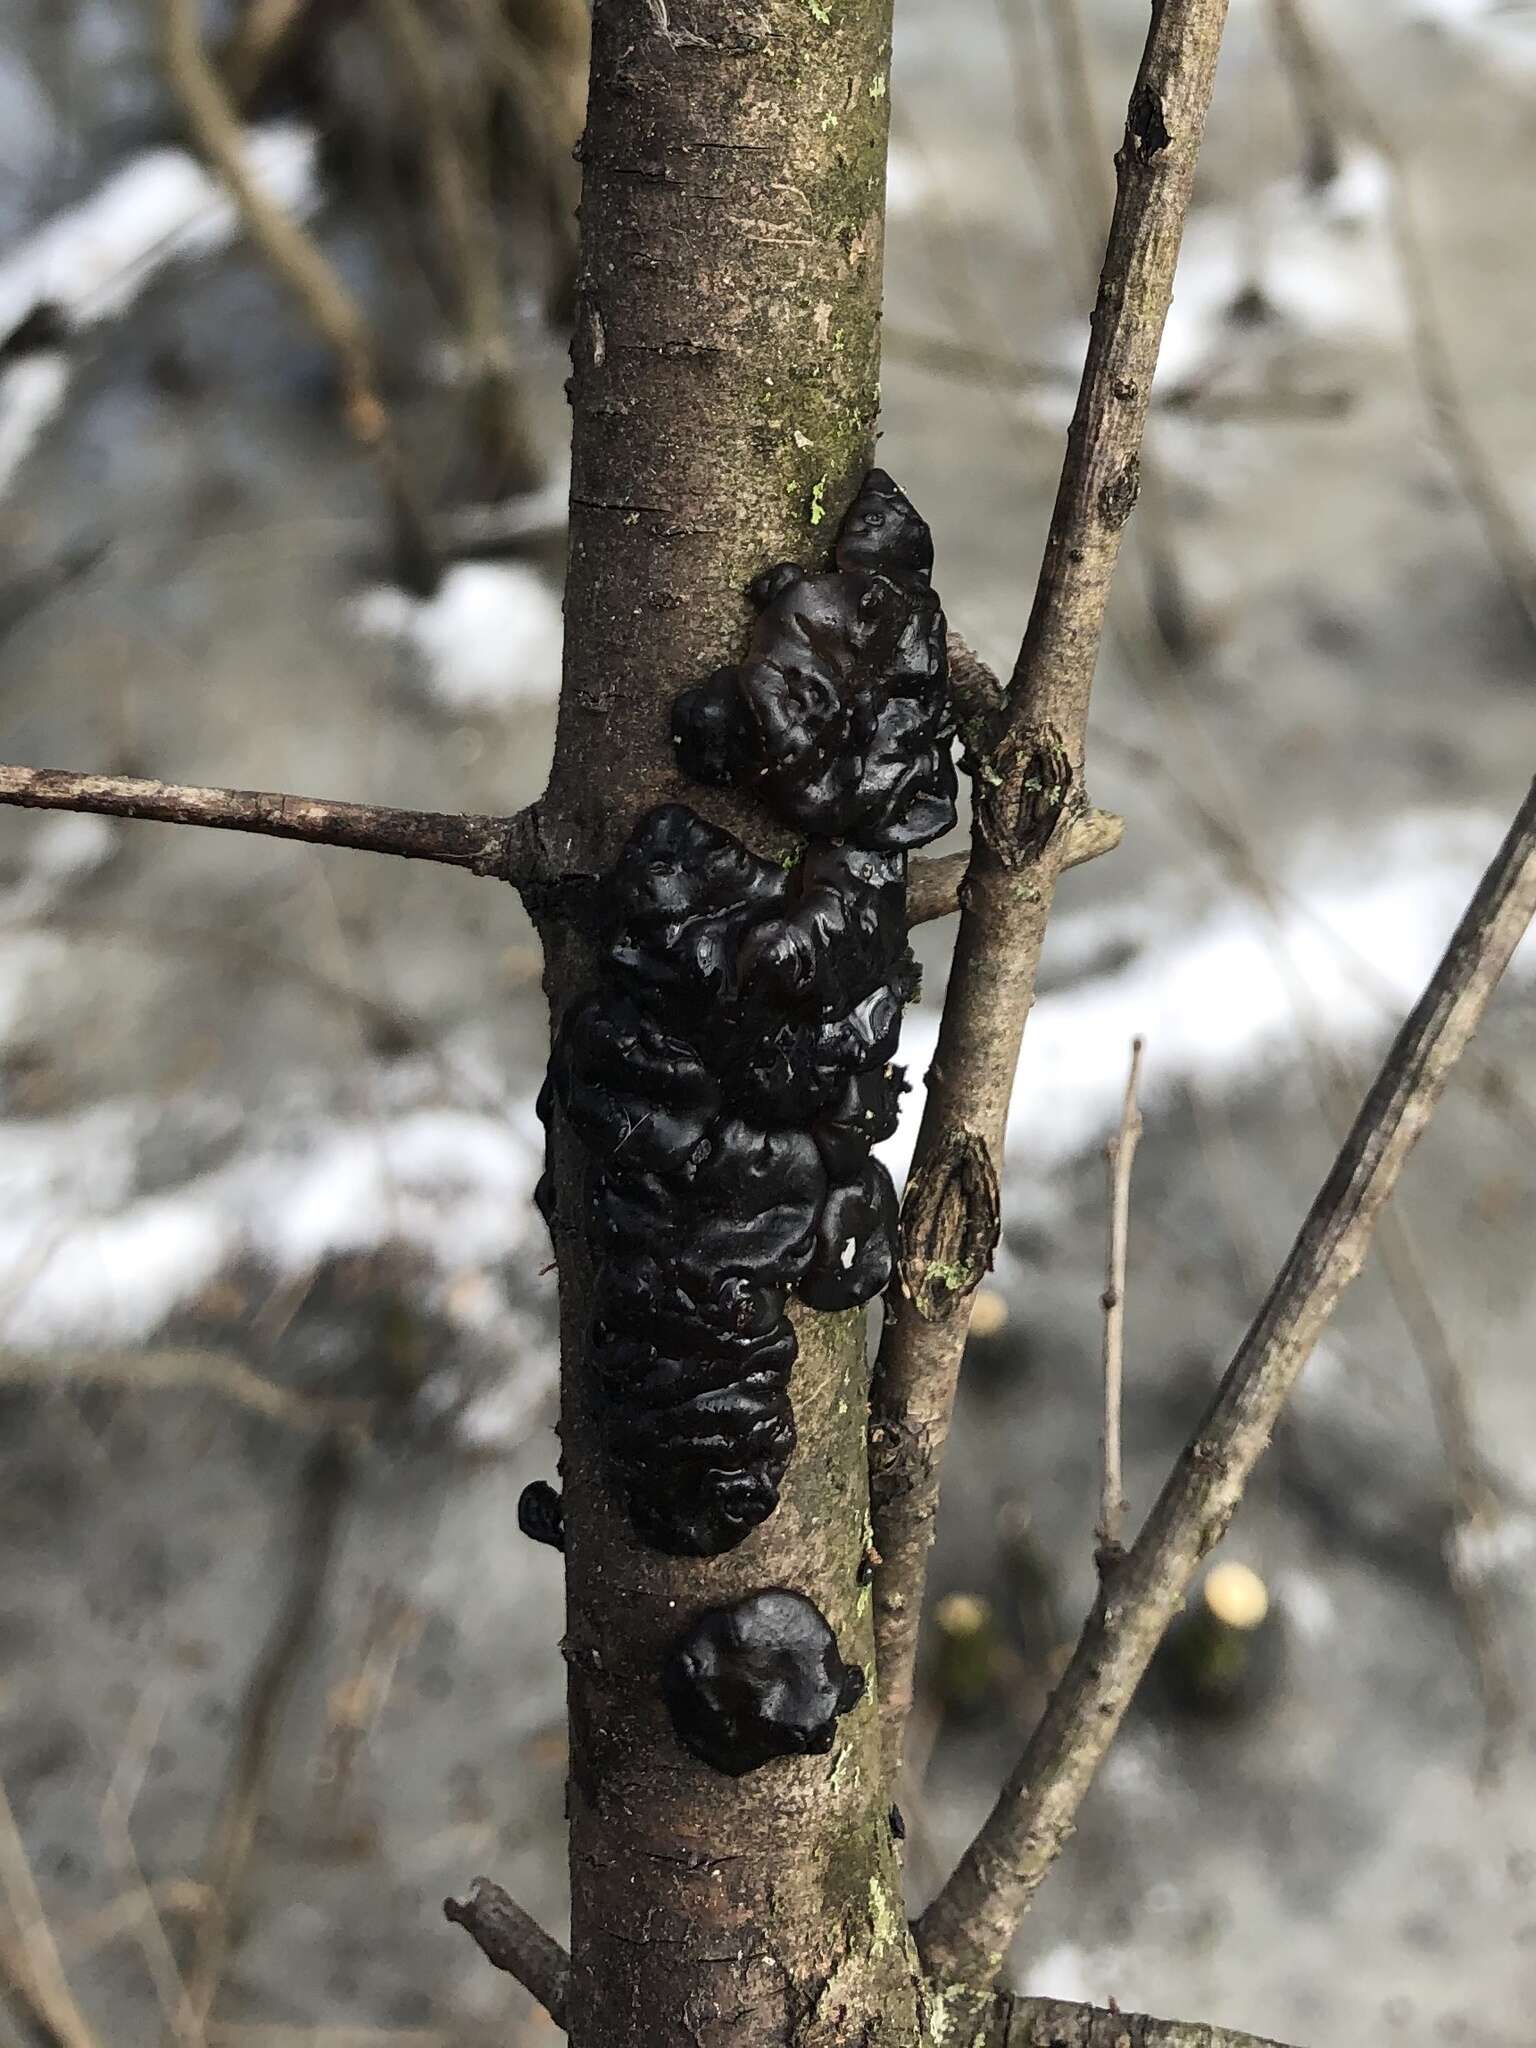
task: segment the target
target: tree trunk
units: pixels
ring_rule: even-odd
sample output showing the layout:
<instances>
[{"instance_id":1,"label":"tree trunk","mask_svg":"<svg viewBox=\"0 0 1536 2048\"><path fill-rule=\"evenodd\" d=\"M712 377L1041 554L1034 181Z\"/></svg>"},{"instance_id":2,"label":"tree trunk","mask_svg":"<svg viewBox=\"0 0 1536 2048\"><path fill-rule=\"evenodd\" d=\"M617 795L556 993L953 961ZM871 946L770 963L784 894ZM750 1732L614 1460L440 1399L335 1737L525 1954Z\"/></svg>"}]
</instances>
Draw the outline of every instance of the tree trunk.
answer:
<instances>
[{"instance_id":1,"label":"tree trunk","mask_svg":"<svg viewBox=\"0 0 1536 2048\"><path fill-rule=\"evenodd\" d=\"M597 0L571 394L575 411L565 680L542 839L558 870L588 874L606 866L645 810L678 795L765 852L784 851L785 835L736 799L681 785L671 758L669 711L676 692L742 651L748 614L743 585L774 560L822 556L872 454L877 402L891 0L773 0L753 10L721 1ZM585 1351L589 1282L574 1203L578 1163L555 1134L564 1356L562 1434L567 1533L572 1957L569 2028L580 2048L912 2041L917 2033L916 1975L890 1831L873 1685L871 1603L858 1571L869 1538L865 1316L795 1314L801 1344L793 1390L800 1440L778 1511L726 1557L677 1560L639 1545L608 1487L598 1452ZM872 1685L826 1757L785 1761L737 1780L717 1774L679 1748L662 1705L658 1671L679 1630L703 1609L779 1584L813 1598ZM592 982L582 938L551 917L544 931L553 1017Z\"/></svg>"}]
</instances>

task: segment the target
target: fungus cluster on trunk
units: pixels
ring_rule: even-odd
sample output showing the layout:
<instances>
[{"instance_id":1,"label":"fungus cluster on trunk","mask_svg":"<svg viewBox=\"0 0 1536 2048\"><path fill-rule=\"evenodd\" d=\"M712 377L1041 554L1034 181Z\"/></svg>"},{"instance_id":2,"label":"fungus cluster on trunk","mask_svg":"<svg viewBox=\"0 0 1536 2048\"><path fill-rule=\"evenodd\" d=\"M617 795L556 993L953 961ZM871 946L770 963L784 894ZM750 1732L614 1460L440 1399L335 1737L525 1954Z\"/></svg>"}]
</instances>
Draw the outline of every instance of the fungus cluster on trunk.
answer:
<instances>
[{"instance_id":1,"label":"fungus cluster on trunk","mask_svg":"<svg viewBox=\"0 0 1536 2048\"><path fill-rule=\"evenodd\" d=\"M559 1030L540 1113L563 1115L586 1152L583 1222L596 1274L589 1350L608 1461L639 1536L672 1555L719 1556L773 1513L796 1441L790 1382L798 1344L787 1310L792 1295L820 1312L854 1308L881 1293L892 1273L897 1196L872 1147L894 1132L903 1080L895 1061L903 1007L918 987L906 920L906 854L954 825L956 789L944 619L932 583L929 529L888 475L873 471L840 528L831 570L775 566L751 585L757 616L748 655L676 700L673 735L682 768L697 782L740 787L807 840L791 866L765 859L682 803L643 816L595 894L598 982ZM776 1634L774 1657L805 1664L800 1691L817 1702L843 1685L814 1680L810 1627ZM730 1753L757 1761L816 1743L758 1732ZM740 1616L693 1658L701 1685L746 1625ZM673 1660L667 1691L680 1730L701 1725L678 1705L691 1665ZM531 1534L557 1527L542 1494L521 1518ZM836 1710L818 1710L807 1725L829 1737ZM725 1748L684 1736L712 1762Z\"/></svg>"}]
</instances>

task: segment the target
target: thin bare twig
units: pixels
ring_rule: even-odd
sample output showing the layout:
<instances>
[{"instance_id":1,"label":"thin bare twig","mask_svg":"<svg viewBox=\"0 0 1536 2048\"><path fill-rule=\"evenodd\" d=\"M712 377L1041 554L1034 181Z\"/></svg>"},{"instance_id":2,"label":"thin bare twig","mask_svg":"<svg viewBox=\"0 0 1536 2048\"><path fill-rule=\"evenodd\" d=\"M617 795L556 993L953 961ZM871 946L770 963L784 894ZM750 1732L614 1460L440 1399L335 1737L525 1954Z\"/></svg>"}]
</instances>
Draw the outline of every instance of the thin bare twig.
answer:
<instances>
[{"instance_id":1,"label":"thin bare twig","mask_svg":"<svg viewBox=\"0 0 1536 2048\"><path fill-rule=\"evenodd\" d=\"M101 1826L109 1859L119 1875L137 1888L144 1908L132 1924L140 1951L154 1987L164 2023L180 2048L206 2048L206 2037L190 2005L181 1972L153 1894L146 1879L132 1836L132 1816L163 1723L165 1698L146 1692L138 1703L102 1803Z\"/></svg>"},{"instance_id":2,"label":"thin bare twig","mask_svg":"<svg viewBox=\"0 0 1536 2048\"><path fill-rule=\"evenodd\" d=\"M504 817L412 811L269 792L181 785L139 778L105 776L0 764L0 805L82 812L238 831L449 864L520 887L541 877L531 849L537 830L534 808Z\"/></svg>"},{"instance_id":3,"label":"thin bare twig","mask_svg":"<svg viewBox=\"0 0 1536 2048\"><path fill-rule=\"evenodd\" d=\"M1424 1376L1445 1461L1450 1525L1444 1547L1446 1568L1482 1699L1485 1726L1480 1775L1493 1778L1522 1713L1522 1700L1499 1624L1498 1605L1491 1585L1463 1567L1464 1540L1498 1524L1505 1506L1477 1445L1466 1372L1431 1293L1407 1217L1396 1208L1383 1215L1377 1230L1377 1252L1392 1302ZM1348 1123L1349 1074L1316 1032L1306 1030L1323 1121L1339 1142Z\"/></svg>"},{"instance_id":4,"label":"thin bare twig","mask_svg":"<svg viewBox=\"0 0 1536 2048\"><path fill-rule=\"evenodd\" d=\"M417 587L431 588L435 577L428 521L407 472L380 388L371 334L362 310L312 238L264 192L250 170L236 108L203 45L197 0L159 0L166 73L197 143L226 184L247 233L278 278L294 296L335 357L341 384L344 421L356 444L376 460L391 508L402 570Z\"/></svg>"},{"instance_id":5,"label":"thin bare twig","mask_svg":"<svg viewBox=\"0 0 1536 2048\"><path fill-rule=\"evenodd\" d=\"M313 1646L350 1488L349 1461L338 1439L332 1438L318 1446L309 1458L292 1546L292 1580L248 1681L228 1790L210 1844L204 1878L209 1902L198 1928L186 1974L187 2005L195 2027L207 2034L232 1940L235 1909L264 1807L281 1721L296 1679Z\"/></svg>"},{"instance_id":6,"label":"thin bare twig","mask_svg":"<svg viewBox=\"0 0 1536 2048\"><path fill-rule=\"evenodd\" d=\"M557 2026L565 2027L571 1962L568 1953L494 1882L482 1876L474 1880L468 1900L445 1899L443 1913L451 1923L465 1928L494 1967L511 1975L543 2006Z\"/></svg>"},{"instance_id":7,"label":"thin bare twig","mask_svg":"<svg viewBox=\"0 0 1536 2048\"><path fill-rule=\"evenodd\" d=\"M1166 2021L1142 2015L1055 2000L1019 1997L1005 2001L1006 2018L1002 2031L988 2037L985 2048L1285 2048L1285 2044L1224 2028L1188 2022Z\"/></svg>"},{"instance_id":8,"label":"thin bare twig","mask_svg":"<svg viewBox=\"0 0 1536 2048\"><path fill-rule=\"evenodd\" d=\"M388 416L378 390L371 337L361 309L309 236L267 196L251 173L236 112L206 53L195 0L160 0L165 60L170 81L200 148L210 158L229 190L248 234L276 273L299 300L318 331L336 355L342 379L347 426L361 446L373 449L388 432Z\"/></svg>"},{"instance_id":9,"label":"thin bare twig","mask_svg":"<svg viewBox=\"0 0 1536 2048\"><path fill-rule=\"evenodd\" d=\"M61 2048L100 2048L97 2039L76 2003L67 1980L5 1787L0 1781L0 1886L16 1936L14 1949L6 1943L6 1969L37 2018Z\"/></svg>"},{"instance_id":10,"label":"thin bare twig","mask_svg":"<svg viewBox=\"0 0 1536 2048\"><path fill-rule=\"evenodd\" d=\"M489 92L482 87L472 108L456 109L436 38L414 0L373 0L373 6L402 63L421 113L422 136L437 219L456 284L469 372L477 398L478 426L484 430L494 472L490 489L476 494L494 501L504 493L529 491L538 483L542 468L531 441L506 323L486 177L475 175L467 140L478 125L482 148L492 126Z\"/></svg>"},{"instance_id":11,"label":"thin bare twig","mask_svg":"<svg viewBox=\"0 0 1536 2048\"><path fill-rule=\"evenodd\" d=\"M1144 1040L1134 1038L1118 1133L1105 1144L1110 1193L1105 1287L1101 1302L1104 1310L1102 1483L1097 1555L1101 1577L1105 1577L1123 1554L1122 1536L1124 1511L1121 1426L1124 1349L1124 1323L1131 1179L1134 1156L1144 1126L1137 1099Z\"/></svg>"},{"instance_id":12,"label":"thin bare twig","mask_svg":"<svg viewBox=\"0 0 1536 2048\"><path fill-rule=\"evenodd\" d=\"M938 1474L968 1328L970 1295L986 1270L999 1227L996 1199L1009 1101L1045 930L1072 820L1084 807L1081 774L1089 694L1122 535L1139 491L1139 449L1226 11L1226 0L1168 0L1154 11L1117 161L1118 193L1084 372L1036 595L1006 707L966 724L976 770L973 850L943 1018L902 1219L899 1278L888 1299L872 1432L874 1544L884 1561L874 1584L877 1660L889 1754L896 1761L911 1696L921 1598L938 1492Z\"/></svg>"},{"instance_id":13,"label":"thin bare twig","mask_svg":"<svg viewBox=\"0 0 1536 2048\"><path fill-rule=\"evenodd\" d=\"M239 1358L207 1348L182 1348L114 1352L26 1354L0 1350L0 1388L25 1385L55 1391L68 1387L109 1387L135 1393L197 1389L212 1392L267 1419L300 1430L367 1434L377 1413L375 1402L365 1399L325 1399L300 1394L258 1374Z\"/></svg>"},{"instance_id":14,"label":"thin bare twig","mask_svg":"<svg viewBox=\"0 0 1536 2048\"><path fill-rule=\"evenodd\" d=\"M1377 1248L1390 1296L1426 1378L1447 1464L1452 1530L1447 1552L1448 1575L1459 1606L1485 1709L1484 1773L1491 1773L1520 1711L1517 1691L1498 1628L1496 1602L1489 1587L1472 1581L1459 1565L1459 1534L1488 1526L1503 1511L1498 1488L1476 1450L1466 1376L1428 1291L1403 1217L1387 1213L1377 1231ZM1164 663L1157 690L1143 688L1157 717L1172 728L1175 743L1169 751L1194 766L1199 781L1176 779L1178 823L1201 838L1236 886L1249 896L1272 928L1272 949L1309 1060L1323 1122L1336 1146L1346 1135L1354 1087L1317 1020L1307 978L1296 967L1285 941L1285 894L1256 858L1242 821L1250 808L1229 775L1230 764L1215 747L1178 668ZM1385 994L1324 921L1316 927L1380 1001ZM1306 907L1292 901L1290 909L1303 914ZM1473 1049L1468 1064L1483 1065Z\"/></svg>"},{"instance_id":15,"label":"thin bare twig","mask_svg":"<svg viewBox=\"0 0 1536 2048\"><path fill-rule=\"evenodd\" d=\"M250 0L221 53L220 68L229 94L236 105L243 105L255 92L294 31L308 0Z\"/></svg>"},{"instance_id":16,"label":"thin bare twig","mask_svg":"<svg viewBox=\"0 0 1536 2048\"><path fill-rule=\"evenodd\" d=\"M1314 130L1320 110L1361 135L1386 166L1389 175L1388 228L1409 317L1410 358L1431 425L1527 632L1536 639L1536 549L1519 509L1471 419L1441 313L1433 271L1414 212L1407 168L1386 126L1312 22L1302 0L1270 0L1277 45L1292 74Z\"/></svg>"},{"instance_id":17,"label":"thin bare twig","mask_svg":"<svg viewBox=\"0 0 1536 2048\"><path fill-rule=\"evenodd\" d=\"M995 1975L1022 1914L1073 1827L1078 1806L1201 1559L1224 1532L1298 1374L1335 1306L1364 1261L1377 1219L1536 910L1536 786L1534 782L1426 989L1398 1035L1278 1277L1144 1527L1088 1621L1057 1692L987 1821L917 1928L920 1948L935 1974L969 1979Z\"/></svg>"},{"instance_id":18,"label":"thin bare twig","mask_svg":"<svg viewBox=\"0 0 1536 2048\"><path fill-rule=\"evenodd\" d=\"M982 1987L954 1984L945 1986L937 1993L946 2036L965 2041L972 2048L1285 2048L1283 2044L1246 2033L1196 2023L1171 2021L1089 2004L992 1992Z\"/></svg>"},{"instance_id":19,"label":"thin bare twig","mask_svg":"<svg viewBox=\"0 0 1536 2048\"><path fill-rule=\"evenodd\" d=\"M908 876L907 913L910 926L952 914L960 908L964 883L971 859L969 852L952 855L912 859ZM1124 819L1117 814L1094 809L1073 820L1068 828L1062 862L1063 871L1085 864L1118 848L1124 834Z\"/></svg>"}]
</instances>

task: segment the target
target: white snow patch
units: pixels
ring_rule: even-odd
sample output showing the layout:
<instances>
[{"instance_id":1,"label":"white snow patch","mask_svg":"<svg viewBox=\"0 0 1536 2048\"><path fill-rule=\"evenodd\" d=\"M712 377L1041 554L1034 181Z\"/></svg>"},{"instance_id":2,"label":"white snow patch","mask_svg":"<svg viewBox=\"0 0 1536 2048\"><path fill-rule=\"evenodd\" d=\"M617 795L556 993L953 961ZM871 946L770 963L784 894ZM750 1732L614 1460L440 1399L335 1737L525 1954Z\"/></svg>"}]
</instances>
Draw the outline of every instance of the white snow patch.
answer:
<instances>
[{"instance_id":1,"label":"white snow patch","mask_svg":"<svg viewBox=\"0 0 1536 2048\"><path fill-rule=\"evenodd\" d=\"M889 150L887 165L886 200L887 217L909 217L920 211L930 195L931 180L926 166L912 149L894 141Z\"/></svg>"},{"instance_id":2,"label":"white snow patch","mask_svg":"<svg viewBox=\"0 0 1536 2048\"><path fill-rule=\"evenodd\" d=\"M531 703L552 703L558 693L563 642L561 601L542 576L524 563L460 562L448 570L435 597L420 601L395 586L379 586L362 593L350 606L353 623L362 632L394 641L413 650L421 660L426 688L446 707L455 711L493 711Z\"/></svg>"},{"instance_id":3,"label":"white snow patch","mask_svg":"<svg viewBox=\"0 0 1536 2048\"><path fill-rule=\"evenodd\" d=\"M168 148L146 152L113 176L90 197L52 219L0 261L0 337L10 333L38 306L54 304L77 329L120 315L166 264L181 257L204 255L230 244L238 232L238 211L221 185L188 152ZM23 357L0 374L0 495L8 489L18 469L63 404L71 374L64 352L47 351ZM244 146L254 182L281 209L302 218L318 204L314 135L298 125L276 124L247 132Z\"/></svg>"},{"instance_id":4,"label":"white snow patch","mask_svg":"<svg viewBox=\"0 0 1536 2048\"><path fill-rule=\"evenodd\" d=\"M1536 9L1526 0L1413 0L1408 10L1411 20L1435 25L1457 36L1494 61L1497 68L1507 64L1512 69L1529 72L1536 64Z\"/></svg>"},{"instance_id":5,"label":"white snow patch","mask_svg":"<svg viewBox=\"0 0 1536 2048\"><path fill-rule=\"evenodd\" d=\"M1522 1512L1504 1512L1495 1519L1458 1525L1447 1539L1447 1553L1455 1574L1471 1583L1483 1583L1536 1554L1536 1516Z\"/></svg>"},{"instance_id":6,"label":"white snow patch","mask_svg":"<svg viewBox=\"0 0 1536 2048\"><path fill-rule=\"evenodd\" d=\"M1104 2004L1105 1983L1118 1966L1119 1958L1066 1941L1049 1950L1025 1971L1025 1995L1076 2003Z\"/></svg>"},{"instance_id":7,"label":"white snow patch","mask_svg":"<svg viewBox=\"0 0 1536 2048\"><path fill-rule=\"evenodd\" d=\"M250 1114L248 1143L227 1162L174 1188L135 1196L140 1154L165 1118L207 1110L207 1098L118 1102L59 1117L8 1120L0 1153L0 1340L30 1347L141 1342L234 1259L253 1258L282 1277L303 1275L328 1255L397 1244L423 1254L443 1277L445 1312L468 1327L500 1335L505 1319L524 1353L538 1349L531 1323L508 1304L497 1281L485 1273L481 1296L461 1276L515 1257L532 1267L547 1259L547 1243L530 1199L542 1161L542 1138L530 1103L469 1110L441 1099L440 1071L426 1061L371 1065L358 1079L359 1109L336 1108L327 1098L335 1083L321 1077ZM484 1440L495 1433L489 1419L478 1427Z\"/></svg>"},{"instance_id":8,"label":"white snow patch","mask_svg":"<svg viewBox=\"0 0 1536 2048\"><path fill-rule=\"evenodd\" d=\"M146 152L117 173L88 198L49 221L0 263L0 335L11 331L38 305L58 305L73 326L91 325L121 313L167 263L183 256L206 254L230 244L238 230L238 213L224 189L188 152L167 148ZM264 194L287 212L304 215L317 204L314 134L296 125L276 124L247 132L244 145L251 175Z\"/></svg>"},{"instance_id":9,"label":"white snow patch","mask_svg":"<svg viewBox=\"0 0 1536 2048\"><path fill-rule=\"evenodd\" d=\"M12 479L61 408L69 383L68 359L60 352L48 351L21 357L0 371L0 496L9 489Z\"/></svg>"},{"instance_id":10,"label":"white snow patch","mask_svg":"<svg viewBox=\"0 0 1536 2048\"><path fill-rule=\"evenodd\" d=\"M48 813L31 827L25 841L25 863L18 881L9 889L0 889L0 924L38 917L54 904L67 887L106 862L117 844L117 828L106 817L84 813Z\"/></svg>"},{"instance_id":11,"label":"white snow patch","mask_svg":"<svg viewBox=\"0 0 1536 2048\"><path fill-rule=\"evenodd\" d=\"M1476 811L1405 815L1351 845L1335 836L1304 850L1280 881L1283 905L1278 928L1260 908L1241 898L1193 910L1183 889L1169 889L1144 906L1141 951L1122 968L1043 995L1031 1016L1009 1122L1009 1145L1030 1162L1032 1179L1101 1143L1118 1118L1129 1042L1138 1033L1147 1041L1142 1106L1152 1111L1185 1083L1228 1092L1295 1056L1304 1023L1324 1032L1338 1049L1363 1048L1387 1037L1427 980L1478 877L1502 836L1504 822ZM907 1018L902 1053L914 1085L903 1101L902 1125L882 1154L899 1180L909 1162L922 1110L923 1078L938 1039L935 1012L920 1009ZM1069 950L1089 957L1104 930L1124 936L1122 905L1107 918L1089 912L1061 921ZM1529 979L1536 970L1536 946L1529 937L1515 957L1511 976ZM1311 1016L1296 1016L1299 990ZM1054 962L1055 930L1046 957Z\"/></svg>"},{"instance_id":12,"label":"white snow patch","mask_svg":"<svg viewBox=\"0 0 1536 2048\"><path fill-rule=\"evenodd\" d=\"M1156 381L1162 394L1205 380L1268 347L1279 337L1394 344L1404 331L1404 305L1386 222L1391 199L1391 168L1375 153L1361 148L1345 158L1335 179L1319 191L1296 178L1278 181L1248 209L1227 207L1200 210L1188 222L1178 265L1174 296L1159 356ZM1255 328L1235 325L1228 316L1236 300L1251 289L1259 293L1269 314L1268 322Z\"/></svg>"}]
</instances>

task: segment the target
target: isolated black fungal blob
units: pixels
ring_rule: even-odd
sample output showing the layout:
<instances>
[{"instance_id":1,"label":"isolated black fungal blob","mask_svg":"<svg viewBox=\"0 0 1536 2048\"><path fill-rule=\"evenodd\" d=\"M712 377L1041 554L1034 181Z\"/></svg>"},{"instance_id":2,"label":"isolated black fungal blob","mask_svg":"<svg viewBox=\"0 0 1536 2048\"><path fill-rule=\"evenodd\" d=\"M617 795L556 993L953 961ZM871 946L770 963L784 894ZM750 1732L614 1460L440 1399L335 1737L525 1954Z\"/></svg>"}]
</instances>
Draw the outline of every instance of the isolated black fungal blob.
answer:
<instances>
[{"instance_id":1,"label":"isolated black fungal blob","mask_svg":"<svg viewBox=\"0 0 1536 2048\"><path fill-rule=\"evenodd\" d=\"M663 1693L679 1742L716 1771L739 1777L779 1757L826 1754L832 1748L837 1719L855 1706L866 1691L863 1670L844 1664L833 1631L815 1605L800 1593L772 1588L703 1614L676 1642L663 1668Z\"/></svg>"},{"instance_id":2,"label":"isolated black fungal blob","mask_svg":"<svg viewBox=\"0 0 1536 2048\"><path fill-rule=\"evenodd\" d=\"M897 1197L870 1148L894 1132L904 1080L894 1062L903 1007L918 987L906 930L906 851L953 824L955 787L943 616L928 580L933 551L926 526L887 476L873 471L839 532L835 569L811 573L779 564L752 586L760 612L749 658L679 698L675 731L682 765L699 780L740 784L812 839L790 867L764 859L682 803L659 806L639 821L610 872L592 893L600 982L565 1018L539 1108L547 1122L557 1103L588 1156L582 1223L596 1270L590 1348L605 1446L638 1533L672 1554L715 1555L732 1548L773 1511L796 1437L788 1385L798 1346L786 1310L792 1293L817 1310L851 1309L882 1292L892 1269Z\"/></svg>"},{"instance_id":3,"label":"isolated black fungal blob","mask_svg":"<svg viewBox=\"0 0 1536 2048\"><path fill-rule=\"evenodd\" d=\"M558 1490L541 1479L526 1486L519 1499L517 1514L520 1531L529 1539L563 1552L565 1547L562 1498Z\"/></svg>"}]
</instances>

